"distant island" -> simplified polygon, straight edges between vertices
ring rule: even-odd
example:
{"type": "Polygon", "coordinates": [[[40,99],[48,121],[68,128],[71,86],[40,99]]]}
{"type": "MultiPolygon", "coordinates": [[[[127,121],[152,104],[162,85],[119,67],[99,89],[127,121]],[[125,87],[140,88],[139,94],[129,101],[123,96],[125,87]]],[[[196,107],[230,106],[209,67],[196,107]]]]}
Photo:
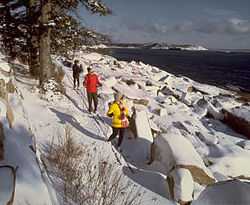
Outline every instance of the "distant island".
{"type": "Polygon", "coordinates": [[[105,45],[101,44],[92,46],[91,48],[97,49],[110,48],[128,48],[147,49],[156,49],[175,50],[189,50],[200,51],[204,51],[208,50],[208,49],[200,45],[196,46],[197,45],[182,45],[163,43],[140,43],[142,44],[136,43],[109,43],[105,45]]]}

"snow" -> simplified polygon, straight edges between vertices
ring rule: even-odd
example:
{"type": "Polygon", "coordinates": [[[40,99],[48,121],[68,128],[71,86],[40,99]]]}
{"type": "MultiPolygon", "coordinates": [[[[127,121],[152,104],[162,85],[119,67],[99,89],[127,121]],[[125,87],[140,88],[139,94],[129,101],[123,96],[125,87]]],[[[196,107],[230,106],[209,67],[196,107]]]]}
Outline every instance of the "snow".
{"type": "Polygon", "coordinates": [[[1,167],[0,165],[0,177],[1,181],[0,185],[1,195],[1,204],[7,204],[7,202],[9,202],[11,198],[13,190],[13,184],[14,178],[13,173],[11,168],[7,167],[1,167]]]}
{"type": "Polygon", "coordinates": [[[171,172],[170,171],[169,177],[172,177],[174,182],[174,189],[173,187],[174,193],[174,200],[178,202],[179,200],[187,202],[192,200],[193,197],[192,197],[194,190],[194,182],[191,173],[187,170],[189,169],[179,168],[177,169],[176,169],[171,172]]]}
{"type": "Polygon", "coordinates": [[[232,181],[229,181],[219,182],[213,185],[207,187],[200,195],[197,200],[192,203],[192,205],[198,205],[203,204],[201,205],[222,204],[232,205],[241,204],[249,204],[250,198],[249,191],[250,193],[250,184],[236,180],[232,181]]]}
{"type": "Polygon", "coordinates": [[[2,98],[0,98],[0,117],[6,117],[7,109],[7,102],[2,98]]]}
{"type": "Polygon", "coordinates": [[[10,72],[10,67],[7,62],[6,62],[2,60],[1,59],[0,57],[0,69],[6,72],[10,72]]]}
{"type": "Polygon", "coordinates": [[[9,80],[9,77],[5,77],[4,75],[0,73],[0,80],[2,80],[6,83],[5,84],[9,82],[10,78],[9,80]]]}
{"type": "MultiPolygon", "coordinates": [[[[16,184],[15,204],[25,204],[25,199],[31,204],[61,204],[58,190],[53,187],[50,176],[46,171],[41,162],[41,157],[44,153],[44,145],[52,140],[58,131],[62,131],[66,125],[71,127],[78,143],[105,157],[132,183],[146,191],[140,204],[175,204],[179,199],[185,201],[193,200],[191,193],[194,189],[194,204],[206,204],[198,202],[214,198],[220,199],[219,193],[212,197],[207,193],[204,198],[203,191],[211,188],[192,181],[193,173],[182,167],[177,168],[173,165],[191,165],[199,167],[210,177],[218,182],[230,179],[243,177],[246,182],[250,175],[250,144],[246,136],[239,134],[223,123],[223,109],[232,112],[238,117],[249,121],[249,105],[243,103],[234,99],[232,93],[214,86],[204,85],[183,77],[177,77],[155,67],[139,62],[133,62],[118,61],[112,57],[95,53],[78,52],[74,58],[79,60],[85,70],[88,66],[92,66],[103,85],[99,90],[99,101],[98,112],[102,120],[98,117],[88,115],[87,110],[88,105],[86,91],[81,87],[81,91],[73,91],[72,69],[63,65],[61,56],[53,56],[53,61],[65,71],[63,82],[66,89],[67,98],[58,92],[56,82],[52,79],[40,90],[35,87],[36,82],[26,78],[22,75],[18,76],[18,81],[14,81],[16,90],[14,94],[9,94],[8,101],[12,108],[15,116],[12,129],[9,128],[6,117],[6,102],[0,98],[0,120],[4,126],[5,142],[5,159],[0,161],[0,165],[6,164],[14,167],[18,166],[16,184]],[[133,133],[127,130],[121,148],[123,152],[113,152],[110,143],[106,142],[111,133],[111,119],[106,117],[109,102],[113,102],[113,94],[116,90],[123,92],[127,98],[125,99],[130,115],[136,109],[136,119],[135,117],[138,138],[133,138],[133,133]],[[171,196],[167,179],[169,175],[174,177],[176,189],[174,200],[171,196]],[[152,161],[152,143],[158,147],[158,157],[152,161]],[[135,104],[140,100],[147,100],[148,104],[135,104]],[[120,157],[121,165],[117,161],[116,156],[120,157]],[[36,149],[35,153],[31,150],[30,145],[36,149]],[[223,94],[232,96],[223,98],[223,94]],[[134,173],[127,166],[132,166],[134,173]]],[[[7,201],[10,196],[10,191],[12,187],[9,181],[2,178],[11,179],[12,175],[8,169],[0,169],[0,199],[7,201]]],[[[230,195],[235,190],[223,189],[220,195],[230,195]]],[[[236,186],[248,189],[248,184],[241,182],[236,186]]],[[[248,195],[242,195],[242,201],[250,203],[248,195]]],[[[82,73],[80,77],[80,86],[86,73],[82,73]]]]}

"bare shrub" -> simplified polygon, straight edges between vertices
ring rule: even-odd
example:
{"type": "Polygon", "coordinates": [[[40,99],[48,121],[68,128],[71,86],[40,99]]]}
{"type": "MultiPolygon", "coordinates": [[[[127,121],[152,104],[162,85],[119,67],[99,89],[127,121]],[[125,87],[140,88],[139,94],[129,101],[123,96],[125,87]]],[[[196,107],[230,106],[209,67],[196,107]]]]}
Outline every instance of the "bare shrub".
{"type": "Polygon", "coordinates": [[[141,202],[142,194],[141,189],[127,179],[121,170],[116,168],[114,164],[109,163],[107,159],[100,155],[95,147],[88,148],[83,145],[78,143],[75,138],[70,127],[66,126],[65,131],[63,135],[58,132],[57,136],[53,138],[51,142],[46,145],[45,150],[45,155],[47,171],[49,172],[53,183],[59,194],[60,200],[62,204],[85,204],[98,205],[96,204],[109,205],[122,204],[127,205],[138,204],[141,202]]]}
{"type": "Polygon", "coordinates": [[[61,93],[65,95],[66,94],[66,90],[64,86],[63,85],[62,81],[65,74],[65,73],[61,67],[54,65],[53,73],[52,76],[58,84],[58,88],[61,93]]]}

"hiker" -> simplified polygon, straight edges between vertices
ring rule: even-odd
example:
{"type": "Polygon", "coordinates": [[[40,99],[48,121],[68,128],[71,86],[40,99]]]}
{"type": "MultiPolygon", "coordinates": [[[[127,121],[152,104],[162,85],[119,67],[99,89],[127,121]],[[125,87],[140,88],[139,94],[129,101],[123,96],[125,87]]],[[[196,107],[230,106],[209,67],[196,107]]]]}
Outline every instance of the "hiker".
{"type": "Polygon", "coordinates": [[[128,127],[128,118],[130,118],[130,117],[126,104],[123,99],[124,97],[124,95],[120,92],[119,91],[115,93],[114,97],[115,101],[111,104],[107,113],[108,118],[109,117],[112,117],[112,126],[113,132],[109,138],[108,141],[110,141],[116,137],[119,132],[119,137],[117,147],[120,151],[120,147],[122,143],[126,128],[128,127]]]}
{"type": "Polygon", "coordinates": [[[100,82],[97,75],[94,73],[92,68],[90,67],[88,67],[87,70],[88,70],[88,74],[86,75],[84,85],[87,89],[87,94],[89,106],[89,112],[91,115],[92,111],[92,99],[94,102],[94,113],[98,112],[97,111],[98,99],[97,89],[97,85],[102,86],[102,82],[101,84],[100,82]]]}
{"type": "Polygon", "coordinates": [[[73,66],[73,73],[74,85],[74,89],[78,89],[79,90],[80,83],[79,79],[80,73],[82,70],[82,69],[79,64],[79,60],[75,60],[73,66]],[[77,87],[76,85],[77,82],[77,87]]]}

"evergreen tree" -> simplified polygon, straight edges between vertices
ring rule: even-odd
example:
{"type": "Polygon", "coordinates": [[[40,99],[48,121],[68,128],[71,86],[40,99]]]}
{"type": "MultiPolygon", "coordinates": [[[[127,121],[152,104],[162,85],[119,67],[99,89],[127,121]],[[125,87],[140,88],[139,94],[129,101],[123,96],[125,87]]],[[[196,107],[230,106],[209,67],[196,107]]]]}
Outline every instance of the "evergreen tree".
{"type": "Polygon", "coordinates": [[[22,53],[27,55],[31,74],[39,76],[40,86],[45,81],[50,78],[52,74],[51,51],[55,53],[61,53],[67,49],[77,50],[84,44],[107,39],[107,37],[89,30],[85,27],[81,27],[80,23],[68,13],[75,13],[77,17],[77,8],[80,6],[84,6],[85,8],[93,13],[98,13],[101,15],[111,14],[113,12],[102,4],[100,0],[0,0],[0,25],[1,38],[3,42],[3,46],[6,52],[13,57],[22,53]]]}
{"type": "Polygon", "coordinates": [[[0,32],[1,36],[0,37],[3,44],[4,52],[12,58],[14,58],[18,55],[22,54],[23,56],[26,52],[26,32],[27,30],[25,26],[25,22],[24,18],[25,14],[23,10],[21,8],[23,4],[18,1],[2,0],[0,0],[0,32]]]}

